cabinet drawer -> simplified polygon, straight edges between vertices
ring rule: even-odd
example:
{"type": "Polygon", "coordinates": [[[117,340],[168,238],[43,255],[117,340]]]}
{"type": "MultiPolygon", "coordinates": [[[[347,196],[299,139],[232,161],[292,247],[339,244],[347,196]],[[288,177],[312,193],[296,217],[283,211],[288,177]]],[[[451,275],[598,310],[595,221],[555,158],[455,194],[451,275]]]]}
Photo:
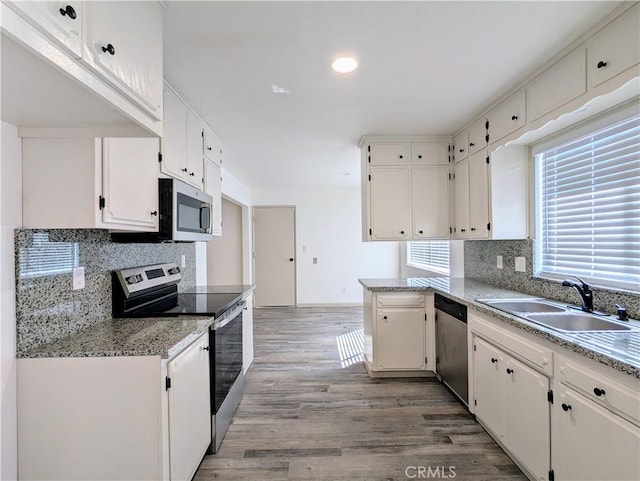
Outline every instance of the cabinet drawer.
{"type": "Polygon", "coordinates": [[[493,143],[499,140],[505,136],[515,131],[525,125],[526,118],[525,115],[525,91],[522,90],[501,103],[488,114],[489,128],[489,142],[493,143]]]}
{"type": "Polygon", "coordinates": [[[583,94],[586,92],[586,60],[584,48],[577,48],[547,69],[527,86],[527,118],[530,122],[535,120],[583,94]]]}
{"type": "Polygon", "coordinates": [[[376,295],[376,307],[425,307],[425,296],[422,294],[409,293],[405,294],[397,294],[376,295]]]}
{"type": "Polygon", "coordinates": [[[564,358],[559,358],[556,375],[562,383],[571,386],[589,398],[614,411],[619,411],[636,422],[640,422],[640,392],[607,379],[601,374],[597,373],[578,363],[564,358]]]}
{"type": "Polygon", "coordinates": [[[588,69],[587,69],[590,87],[595,87],[634,66],[640,61],[640,44],[637,40],[640,36],[640,6],[636,5],[595,35],[587,47],[588,69]]]}
{"type": "Polygon", "coordinates": [[[469,141],[469,133],[467,129],[457,135],[454,139],[453,144],[453,152],[455,163],[468,157],[469,151],[468,145],[469,141]]]}
{"type": "Polygon", "coordinates": [[[495,326],[472,315],[473,330],[480,336],[484,338],[493,344],[503,348],[536,368],[542,372],[551,376],[553,374],[552,351],[539,345],[525,339],[495,326]]]}

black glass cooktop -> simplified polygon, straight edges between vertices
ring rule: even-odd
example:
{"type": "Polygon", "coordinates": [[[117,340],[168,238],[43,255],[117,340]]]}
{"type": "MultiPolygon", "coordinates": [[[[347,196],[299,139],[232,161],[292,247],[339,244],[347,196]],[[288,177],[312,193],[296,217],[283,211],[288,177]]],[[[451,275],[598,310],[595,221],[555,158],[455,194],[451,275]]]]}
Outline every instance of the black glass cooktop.
{"type": "Polygon", "coordinates": [[[172,295],[153,303],[140,307],[134,311],[127,314],[133,317],[154,317],[188,315],[205,315],[214,317],[218,317],[227,309],[237,302],[241,300],[242,294],[238,293],[181,293],[172,295]]]}

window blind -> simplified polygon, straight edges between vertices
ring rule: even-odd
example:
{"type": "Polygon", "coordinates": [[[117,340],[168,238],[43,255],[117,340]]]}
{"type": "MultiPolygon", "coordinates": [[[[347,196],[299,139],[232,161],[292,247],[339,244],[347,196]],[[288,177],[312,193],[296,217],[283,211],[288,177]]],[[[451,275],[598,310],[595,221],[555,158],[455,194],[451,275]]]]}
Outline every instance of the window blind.
{"type": "Polygon", "coordinates": [[[19,255],[19,260],[20,270],[19,274],[21,278],[48,276],[59,274],[70,273],[74,267],[79,266],[79,248],[77,243],[63,242],[49,242],[49,233],[43,232],[34,232],[31,246],[20,250],[19,255]]]}
{"type": "Polygon", "coordinates": [[[428,241],[413,241],[407,243],[407,265],[414,267],[434,271],[440,273],[449,274],[449,241],[445,240],[432,240],[428,241]]]}
{"type": "Polygon", "coordinates": [[[640,291],[640,114],[633,114],[546,150],[536,154],[537,182],[537,248],[536,272],[553,277],[569,275],[584,277],[603,286],[620,287],[640,291]]]}

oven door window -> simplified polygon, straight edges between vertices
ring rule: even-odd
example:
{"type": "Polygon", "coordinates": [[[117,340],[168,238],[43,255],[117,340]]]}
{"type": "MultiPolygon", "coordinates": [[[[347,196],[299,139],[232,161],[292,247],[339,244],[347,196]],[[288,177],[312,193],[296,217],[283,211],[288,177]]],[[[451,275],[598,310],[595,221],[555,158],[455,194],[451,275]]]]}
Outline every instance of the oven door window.
{"type": "Polygon", "coordinates": [[[212,402],[214,413],[218,413],[217,412],[236,379],[242,369],[242,314],[240,313],[236,318],[223,327],[211,332],[214,337],[214,342],[215,350],[213,371],[214,373],[214,398],[212,402]]]}
{"type": "Polygon", "coordinates": [[[198,233],[205,232],[209,232],[210,222],[210,212],[211,208],[208,203],[204,203],[198,199],[190,197],[178,192],[177,195],[177,230],[184,232],[194,232],[198,233]]]}

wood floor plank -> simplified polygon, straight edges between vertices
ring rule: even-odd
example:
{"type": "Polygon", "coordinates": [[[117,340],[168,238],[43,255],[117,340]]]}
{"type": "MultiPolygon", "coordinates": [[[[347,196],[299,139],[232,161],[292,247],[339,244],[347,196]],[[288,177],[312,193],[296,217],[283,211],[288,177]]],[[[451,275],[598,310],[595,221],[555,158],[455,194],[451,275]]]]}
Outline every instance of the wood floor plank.
{"type": "Polygon", "coordinates": [[[407,480],[421,468],[426,479],[426,468],[431,469],[431,478],[446,478],[450,468],[454,468],[456,480],[525,481],[525,477],[468,412],[435,378],[370,379],[358,353],[345,352],[344,342],[351,342],[351,351],[362,325],[362,308],[285,308],[254,310],[255,361],[246,375],[244,396],[219,452],[205,457],[195,477],[196,481],[282,481],[286,480],[379,481],[407,480]]]}

